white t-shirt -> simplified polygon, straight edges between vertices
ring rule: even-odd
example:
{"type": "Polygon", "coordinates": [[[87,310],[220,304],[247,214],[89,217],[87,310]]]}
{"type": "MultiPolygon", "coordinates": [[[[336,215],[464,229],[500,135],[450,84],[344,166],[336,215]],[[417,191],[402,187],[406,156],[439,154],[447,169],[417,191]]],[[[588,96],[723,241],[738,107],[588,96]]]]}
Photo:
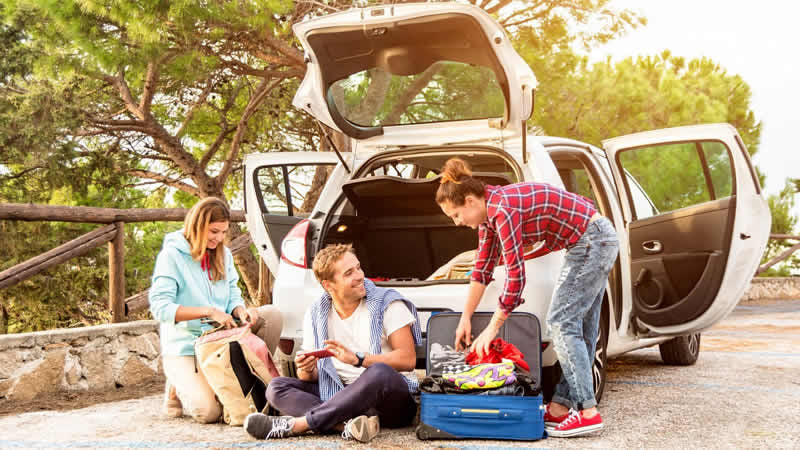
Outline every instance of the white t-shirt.
{"type": "MultiPolygon", "coordinates": [[[[360,352],[371,353],[370,326],[370,314],[365,301],[363,299],[352,315],[346,319],[342,319],[332,306],[328,318],[328,338],[338,342],[353,352],[360,352]]],[[[387,353],[392,351],[388,341],[388,336],[400,329],[415,322],[415,318],[406,306],[403,301],[393,301],[384,312],[383,327],[381,338],[381,353],[387,353]]],[[[366,368],[353,366],[340,361],[335,358],[331,358],[336,371],[345,385],[349,384],[356,380],[366,368]]],[[[311,308],[304,315],[302,351],[308,351],[315,350],[311,314],[311,308]]]]}

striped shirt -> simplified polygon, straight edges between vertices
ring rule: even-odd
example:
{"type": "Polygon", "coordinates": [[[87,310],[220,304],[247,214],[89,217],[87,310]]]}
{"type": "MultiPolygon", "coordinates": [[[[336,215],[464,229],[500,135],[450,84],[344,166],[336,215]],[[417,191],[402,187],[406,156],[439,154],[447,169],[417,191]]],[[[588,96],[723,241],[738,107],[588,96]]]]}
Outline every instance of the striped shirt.
{"type": "Polygon", "coordinates": [[[491,283],[493,270],[501,254],[507,270],[507,274],[503,292],[499,300],[499,306],[507,315],[525,301],[520,297],[525,284],[524,247],[543,240],[546,251],[555,251],[568,248],[579,240],[596,210],[591,200],[548,184],[527,182],[501,186],[486,186],[485,195],[487,210],[487,220],[478,227],[479,240],[478,253],[471,279],[485,285],[491,283]]]}

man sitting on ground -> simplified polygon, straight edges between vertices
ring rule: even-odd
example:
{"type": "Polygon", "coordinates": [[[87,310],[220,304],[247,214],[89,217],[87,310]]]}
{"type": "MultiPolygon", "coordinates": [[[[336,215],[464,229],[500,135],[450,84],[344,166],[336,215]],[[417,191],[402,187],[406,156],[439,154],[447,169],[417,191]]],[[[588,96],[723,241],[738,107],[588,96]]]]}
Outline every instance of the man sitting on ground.
{"type": "Polygon", "coordinates": [[[326,292],[305,313],[302,351],[306,352],[325,347],[334,357],[320,358],[299,353],[295,358],[298,379],[287,377],[273,378],[267,390],[267,400],[285,416],[269,416],[259,413],[248,415],[243,426],[250,435],[260,439],[281,438],[301,434],[309,430],[317,432],[341,431],[344,438],[368,442],[379,433],[379,424],[391,428],[409,426],[416,414],[416,404],[412,396],[419,386],[413,371],[416,364],[415,344],[422,342],[416,308],[397,291],[378,287],[366,279],[351,245],[337,244],[321,250],[314,259],[313,272],[326,292]]]}

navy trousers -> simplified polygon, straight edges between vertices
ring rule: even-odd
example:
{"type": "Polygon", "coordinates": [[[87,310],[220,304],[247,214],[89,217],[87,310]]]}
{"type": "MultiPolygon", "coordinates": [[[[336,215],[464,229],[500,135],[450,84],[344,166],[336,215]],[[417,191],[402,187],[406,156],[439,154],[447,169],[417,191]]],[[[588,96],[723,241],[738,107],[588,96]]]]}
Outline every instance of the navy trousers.
{"type": "Polygon", "coordinates": [[[409,391],[404,377],[393,368],[383,363],[378,363],[367,368],[357,380],[344,388],[324,403],[320,397],[318,384],[289,377],[279,377],[271,380],[267,390],[267,401],[283,414],[296,417],[305,416],[312,431],[325,432],[333,429],[336,425],[361,415],[377,415],[380,419],[381,427],[394,428],[409,426],[416,415],[417,405],[409,391]]]}

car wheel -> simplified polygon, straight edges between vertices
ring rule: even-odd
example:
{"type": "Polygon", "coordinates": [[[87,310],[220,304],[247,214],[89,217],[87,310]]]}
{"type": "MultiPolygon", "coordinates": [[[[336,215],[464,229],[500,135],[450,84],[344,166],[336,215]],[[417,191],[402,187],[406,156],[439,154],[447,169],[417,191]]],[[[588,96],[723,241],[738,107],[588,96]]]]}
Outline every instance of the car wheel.
{"type": "Polygon", "coordinates": [[[695,364],[699,356],[700,349],[701,333],[697,333],[688,335],[676,337],[659,345],[660,354],[665,364],[674,365],[686,366],[695,364]]]}
{"type": "Polygon", "coordinates": [[[595,352],[592,370],[593,378],[593,384],[596,401],[600,403],[605,388],[607,375],[607,351],[609,320],[609,314],[607,302],[604,301],[601,310],[599,331],[595,347],[595,352]]]}

